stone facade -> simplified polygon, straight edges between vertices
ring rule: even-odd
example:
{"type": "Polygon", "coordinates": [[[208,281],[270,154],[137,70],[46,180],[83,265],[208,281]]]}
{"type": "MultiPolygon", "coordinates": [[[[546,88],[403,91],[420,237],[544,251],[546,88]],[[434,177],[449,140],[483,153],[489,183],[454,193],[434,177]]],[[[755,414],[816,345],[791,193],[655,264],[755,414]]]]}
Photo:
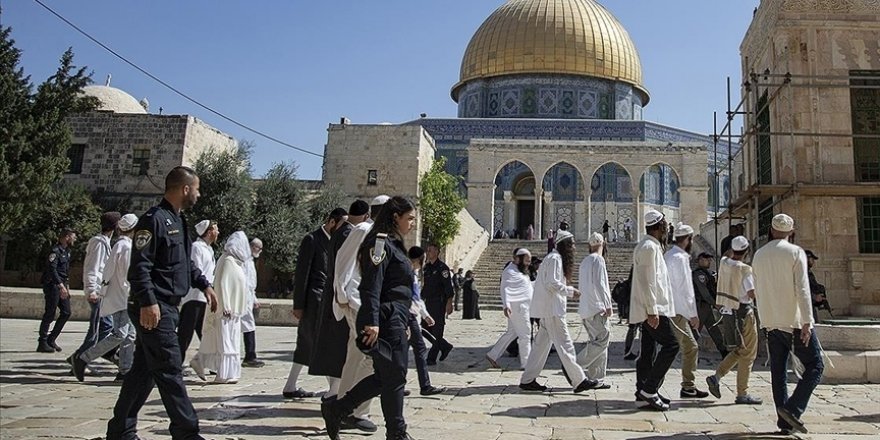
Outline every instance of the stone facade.
{"type": "Polygon", "coordinates": [[[865,171],[880,166],[876,153],[864,162],[857,163],[855,143],[865,143],[868,151],[880,148],[878,115],[880,111],[880,93],[863,93],[859,105],[868,108],[854,120],[857,88],[853,87],[860,75],[869,77],[874,86],[880,85],[880,0],[763,0],[741,46],[745,107],[754,112],[766,106],[767,111],[751,115],[746,120],[747,141],[736,162],[733,214],[747,216],[747,234],[765,242],[769,218],[780,211],[792,215],[796,221],[796,243],[820,255],[814,272],[828,290],[829,300],[837,313],[880,316],[880,257],[877,250],[870,242],[878,226],[859,208],[862,203],[880,198],[880,179],[865,171]]]}

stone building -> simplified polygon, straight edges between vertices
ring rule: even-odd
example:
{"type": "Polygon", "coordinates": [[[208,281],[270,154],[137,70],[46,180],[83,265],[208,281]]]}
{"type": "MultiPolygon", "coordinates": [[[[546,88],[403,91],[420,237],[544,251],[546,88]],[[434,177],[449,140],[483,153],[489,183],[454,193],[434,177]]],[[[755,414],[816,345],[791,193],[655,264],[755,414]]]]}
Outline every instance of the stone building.
{"type": "Polygon", "coordinates": [[[201,153],[213,149],[217,151],[234,149],[238,145],[235,139],[190,115],[167,115],[148,113],[146,100],[139,102],[126,92],[113,87],[93,85],[84,89],[84,94],[98,98],[100,105],[96,111],[73,116],[68,120],[72,130],[72,144],[68,152],[71,167],[64,177],[65,182],[77,184],[96,194],[104,206],[119,206],[139,214],[157,202],[164,191],[164,177],[171,168],[181,165],[192,166],[201,153]]]}
{"type": "MultiPolygon", "coordinates": [[[[459,77],[450,94],[458,104],[458,118],[423,118],[398,125],[330,125],[323,178],[341,186],[347,193],[363,197],[385,189],[385,185],[406,188],[407,194],[417,195],[417,170],[428,169],[421,161],[441,157],[447,158],[447,171],[462,178],[461,191],[467,196],[469,214],[490,234],[523,234],[531,224],[539,238],[565,220],[582,237],[609,221],[612,235],[622,239],[625,221],[633,219],[633,239],[637,238],[642,212],[650,206],[663,211],[673,222],[681,220],[695,225],[706,221],[711,207],[708,182],[714,184],[713,144],[708,136],[641,120],[650,96],[644,85],[638,52],[622,24],[595,0],[509,0],[488,17],[475,33],[464,53],[459,77]]],[[[720,156],[726,158],[731,147],[722,142],[720,156]]]]}
{"type": "Polygon", "coordinates": [[[868,0],[763,0],[741,45],[744,107],[748,111],[742,152],[737,155],[734,167],[734,198],[728,215],[746,219],[747,234],[762,243],[766,241],[772,215],[782,211],[796,218],[796,242],[820,256],[815,270],[818,280],[826,285],[830,302],[837,312],[865,316],[880,316],[880,2],[868,0]]]}

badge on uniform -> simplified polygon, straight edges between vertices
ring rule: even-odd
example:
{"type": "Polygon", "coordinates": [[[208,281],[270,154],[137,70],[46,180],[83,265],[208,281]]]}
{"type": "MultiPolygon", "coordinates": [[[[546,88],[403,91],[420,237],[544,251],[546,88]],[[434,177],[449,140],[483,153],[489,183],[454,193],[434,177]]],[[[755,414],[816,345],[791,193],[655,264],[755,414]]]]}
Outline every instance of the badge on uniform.
{"type": "Polygon", "coordinates": [[[147,230],[138,230],[135,235],[135,245],[138,250],[142,249],[149,243],[152,238],[151,232],[147,230]]]}
{"type": "Polygon", "coordinates": [[[698,275],[698,278],[701,283],[706,283],[706,276],[704,275],[698,275]]]}
{"type": "Polygon", "coordinates": [[[445,278],[449,278],[450,274],[448,270],[446,270],[442,272],[442,276],[445,278]]]}
{"type": "Polygon", "coordinates": [[[50,253],[48,257],[49,262],[54,262],[57,257],[55,253],[53,252],[54,253],[50,253]]]}
{"type": "Polygon", "coordinates": [[[385,248],[385,241],[387,237],[387,234],[379,233],[376,239],[375,245],[371,253],[371,260],[374,265],[377,266],[383,261],[386,255],[385,248]]]}

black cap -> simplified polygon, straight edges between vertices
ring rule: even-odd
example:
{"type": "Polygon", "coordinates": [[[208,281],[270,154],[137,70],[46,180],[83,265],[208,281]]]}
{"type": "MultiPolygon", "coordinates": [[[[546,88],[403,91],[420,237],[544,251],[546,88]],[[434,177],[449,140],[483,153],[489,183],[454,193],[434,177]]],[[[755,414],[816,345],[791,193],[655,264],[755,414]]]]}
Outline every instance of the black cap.
{"type": "Polygon", "coordinates": [[[715,258],[713,254],[706,252],[701,252],[698,256],[698,258],[706,258],[713,259],[715,258]]]}
{"type": "Polygon", "coordinates": [[[814,254],[811,250],[805,250],[806,255],[809,259],[810,258],[817,260],[820,258],[814,254]]]}

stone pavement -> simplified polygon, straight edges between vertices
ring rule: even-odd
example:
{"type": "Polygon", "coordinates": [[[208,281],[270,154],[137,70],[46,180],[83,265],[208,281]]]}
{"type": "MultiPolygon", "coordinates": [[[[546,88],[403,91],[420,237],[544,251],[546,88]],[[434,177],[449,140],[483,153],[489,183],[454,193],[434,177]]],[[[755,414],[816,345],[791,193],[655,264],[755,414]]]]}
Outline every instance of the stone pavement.
{"type": "MultiPolygon", "coordinates": [[[[622,360],[624,326],[614,326],[609,375],[612,389],[574,395],[562,376],[558,359],[552,354],[541,380],[555,389],[551,394],[521,393],[517,387],[519,376],[514,358],[502,358],[503,369],[490,369],[484,358],[487,347],[495,341],[505,325],[499,312],[485,312],[483,321],[452,320],[448,328],[455,349],[447,360],[431,370],[433,384],[450,387],[446,395],[419,397],[415,372],[411,369],[407,382],[414,395],[406,400],[406,415],[413,437],[420,439],[518,440],[523,439],[748,439],[787,438],[772,434],[775,419],[767,371],[759,357],[750,392],[766,400],[763,406],[733,405],[735,376],[726,376],[721,400],[691,401],[673,400],[673,410],[663,413],[636,410],[633,401],[634,365],[622,360]]],[[[37,321],[6,319],[0,321],[0,435],[5,440],[52,438],[101,439],[119,388],[112,380],[115,368],[101,360],[83,384],[70,375],[64,359],[81,341],[86,323],[70,322],[58,343],[66,350],[58,354],[35,354],[37,321]]],[[[262,327],[258,329],[258,349],[268,366],[260,369],[245,369],[242,382],[232,385],[207,385],[191,375],[187,377],[188,390],[199,414],[206,438],[231,439],[325,438],[318,399],[286,401],[279,395],[289,368],[296,328],[262,327]]],[[[845,440],[880,437],[880,385],[823,385],[818,388],[803,419],[812,433],[801,438],[845,440]]],[[[167,420],[158,394],[155,390],[141,414],[140,434],[148,439],[168,439],[167,420]]],[[[713,352],[701,356],[698,378],[701,384],[719,359],[713,352]]],[[[671,370],[663,390],[666,396],[677,397],[679,370],[671,370]]],[[[379,433],[369,437],[346,432],[342,438],[382,438],[381,409],[375,402],[371,413],[380,426],[379,433]]],[[[326,387],[326,380],[307,376],[300,384],[309,391],[326,387]]],[[[572,335],[583,340],[582,331],[571,322],[572,335]]]]}

